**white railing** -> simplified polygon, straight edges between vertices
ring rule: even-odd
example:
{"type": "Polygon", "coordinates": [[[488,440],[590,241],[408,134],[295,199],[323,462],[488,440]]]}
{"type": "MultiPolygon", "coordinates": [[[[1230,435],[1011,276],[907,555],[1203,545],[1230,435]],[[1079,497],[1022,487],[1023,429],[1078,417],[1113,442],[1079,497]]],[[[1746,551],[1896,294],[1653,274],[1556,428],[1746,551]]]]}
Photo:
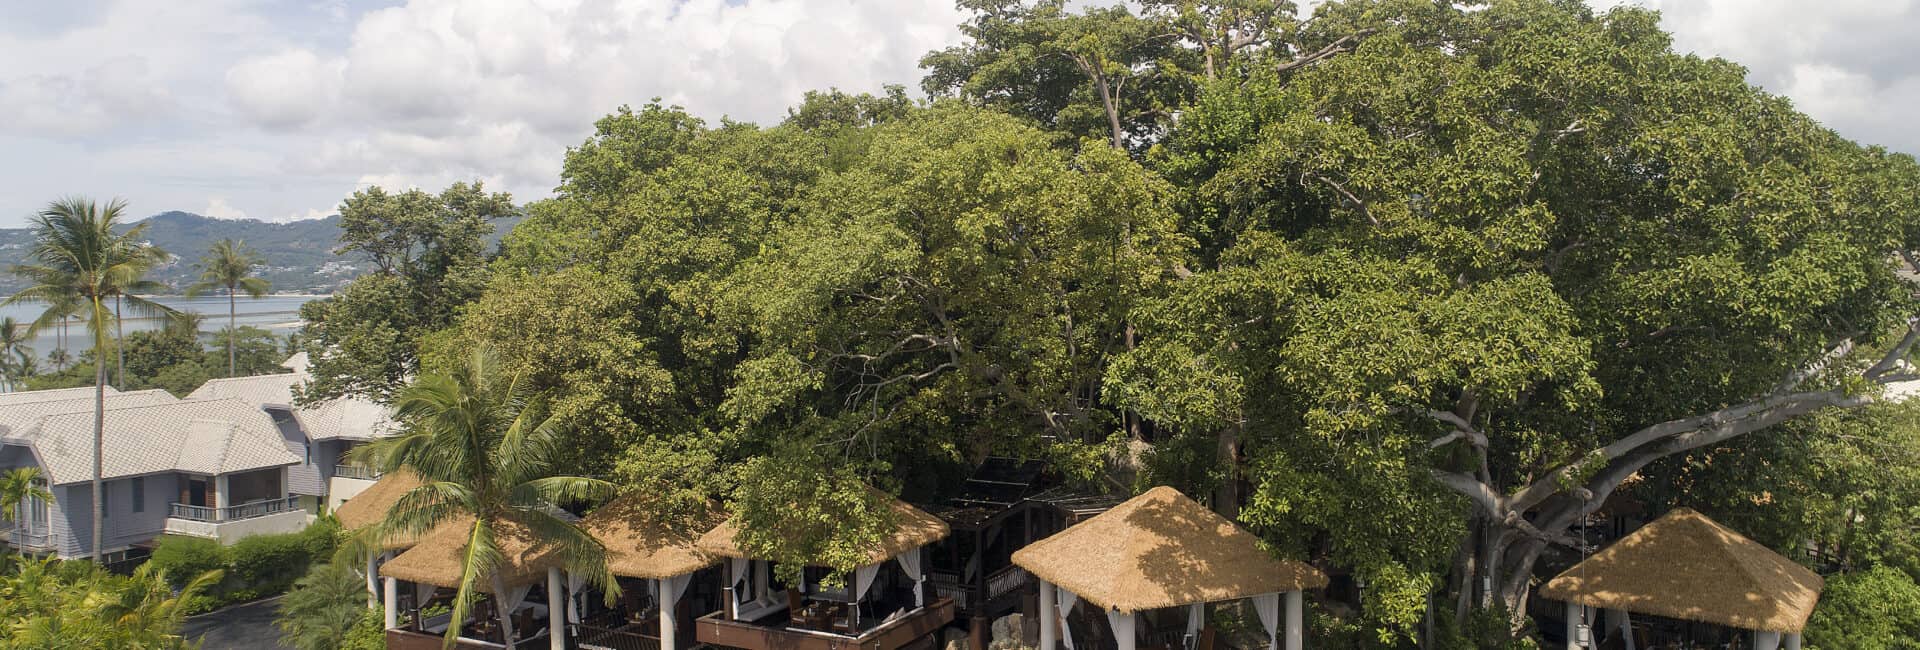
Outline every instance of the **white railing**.
{"type": "Polygon", "coordinates": [[[380,478],[382,474],[376,470],[365,466],[346,464],[337,464],[334,469],[334,477],[369,480],[374,480],[380,478]]]}
{"type": "Polygon", "coordinates": [[[192,521],[215,523],[235,521],[257,518],[299,509],[298,496],[289,496],[274,499],[243,504],[229,507],[217,508],[175,503],[170,504],[170,517],[192,521]]]}
{"type": "Polygon", "coordinates": [[[53,546],[53,537],[50,530],[33,531],[29,530],[14,530],[8,532],[8,538],[16,548],[49,548],[53,546]]]}

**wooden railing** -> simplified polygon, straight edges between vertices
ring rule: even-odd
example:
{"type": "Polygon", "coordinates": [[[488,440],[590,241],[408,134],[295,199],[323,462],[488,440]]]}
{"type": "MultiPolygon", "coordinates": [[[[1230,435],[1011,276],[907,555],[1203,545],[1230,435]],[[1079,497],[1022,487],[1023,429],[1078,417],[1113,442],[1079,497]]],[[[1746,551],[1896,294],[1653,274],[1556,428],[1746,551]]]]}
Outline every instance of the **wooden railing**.
{"type": "Polygon", "coordinates": [[[221,508],[199,506],[177,503],[170,504],[169,517],[197,522],[220,523],[263,517],[299,509],[298,496],[288,496],[280,498],[221,508]]]}
{"type": "Polygon", "coordinates": [[[907,647],[916,641],[936,633],[955,618],[956,608],[953,599],[941,598],[924,607],[853,636],[728,620],[720,612],[696,620],[696,637],[699,642],[711,645],[752,650],[894,650],[907,647]]]}
{"type": "Polygon", "coordinates": [[[53,537],[51,529],[37,531],[25,530],[9,531],[8,538],[16,548],[40,549],[51,548],[53,544],[53,537]]]}
{"type": "MultiPolygon", "coordinates": [[[[928,585],[932,588],[934,596],[953,599],[960,610],[969,611],[980,604],[975,602],[976,594],[975,585],[962,581],[958,574],[935,572],[929,575],[928,585]]],[[[983,599],[990,602],[1020,590],[1032,583],[1032,575],[1017,566],[1007,566],[989,575],[985,581],[986,591],[983,599]]]]}

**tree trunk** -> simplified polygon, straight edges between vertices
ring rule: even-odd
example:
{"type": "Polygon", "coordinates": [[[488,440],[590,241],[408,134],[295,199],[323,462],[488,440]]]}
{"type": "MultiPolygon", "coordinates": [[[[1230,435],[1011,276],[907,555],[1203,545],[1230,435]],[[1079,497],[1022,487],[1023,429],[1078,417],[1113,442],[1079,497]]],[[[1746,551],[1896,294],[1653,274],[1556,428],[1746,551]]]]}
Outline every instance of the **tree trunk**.
{"type": "Polygon", "coordinates": [[[1103,73],[1095,75],[1095,82],[1099,93],[1110,125],[1112,146],[1118,149],[1125,150],[1122,126],[1118,114],[1117,101],[1103,73]]]}
{"type": "Polygon", "coordinates": [[[125,351],[124,344],[124,329],[121,311],[121,297],[116,295],[114,317],[115,315],[116,368],[115,388],[122,391],[126,389],[124,370],[125,351]]]}
{"type": "MultiPolygon", "coordinates": [[[[105,366],[103,361],[105,330],[95,322],[95,419],[93,449],[93,471],[91,479],[92,520],[92,559],[97,564],[103,562],[103,480],[104,426],[104,390],[106,377],[105,366]]],[[[96,319],[104,313],[104,307],[97,296],[93,301],[93,314],[96,319]]]]}
{"type": "Polygon", "coordinates": [[[227,339],[227,350],[229,354],[229,369],[228,378],[236,375],[236,364],[235,339],[237,335],[236,305],[236,300],[233,287],[229,287],[229,329],[227,339]]]}
{"type": "Polygon", "coordinates": [[[1238,464],[1240,424],[1236,424],[1223,428],[1218,439],[1218,460],[1226,473],[1216,491],[1214,508],[1217,513],[1231,520],[1237,519],[1240,496],[1238,464]]]}

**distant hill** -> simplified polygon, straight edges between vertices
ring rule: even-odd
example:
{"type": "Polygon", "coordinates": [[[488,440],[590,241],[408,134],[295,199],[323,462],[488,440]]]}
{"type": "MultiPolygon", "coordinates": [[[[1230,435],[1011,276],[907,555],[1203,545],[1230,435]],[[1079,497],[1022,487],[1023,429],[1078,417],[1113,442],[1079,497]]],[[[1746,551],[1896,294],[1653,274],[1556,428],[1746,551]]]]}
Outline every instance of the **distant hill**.
{"type": "MultiPolygon", "coordinates": [[[[137,223],[148,223],[148,240],[174,256],[172,263],[154,273],[153,278],[172,287],[171,293],[180,293],[198,277],[192,266],[217,240],[229,238],[240,240],[264,256],[268,267],[260,274],[271,282],[275,293],[330,293],[363,272],[368,266],[361,258],[333,254],[341,231],[339,216],[274,224],[252,219],[217,219],[177,210],[158,214],[137,223]]],[[[31,232],[26,228],[0,229],[0,268],[21,262],[31,241],[31,232]]],[[[0,295],[9,294],[25,286],[18,278],[0,272],[0,295]]],[[[496,243],[519,219],[500,220],[492,242],[496,243]]]]}

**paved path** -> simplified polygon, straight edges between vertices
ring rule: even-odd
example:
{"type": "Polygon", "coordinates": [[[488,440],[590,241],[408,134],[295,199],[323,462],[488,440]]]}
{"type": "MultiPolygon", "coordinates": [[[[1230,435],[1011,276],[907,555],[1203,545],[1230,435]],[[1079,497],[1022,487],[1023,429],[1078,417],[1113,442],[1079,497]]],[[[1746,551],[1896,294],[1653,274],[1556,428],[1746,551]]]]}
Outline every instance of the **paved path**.
{"type": "Polygon", "coordinates": [[[279,630],[273,626],[278,601],[278,597],[231,607],[188,619],[181,630],[187,639],[200,639],[203,643],[202,650],[292,650],[279,642],[279,630]]]}

